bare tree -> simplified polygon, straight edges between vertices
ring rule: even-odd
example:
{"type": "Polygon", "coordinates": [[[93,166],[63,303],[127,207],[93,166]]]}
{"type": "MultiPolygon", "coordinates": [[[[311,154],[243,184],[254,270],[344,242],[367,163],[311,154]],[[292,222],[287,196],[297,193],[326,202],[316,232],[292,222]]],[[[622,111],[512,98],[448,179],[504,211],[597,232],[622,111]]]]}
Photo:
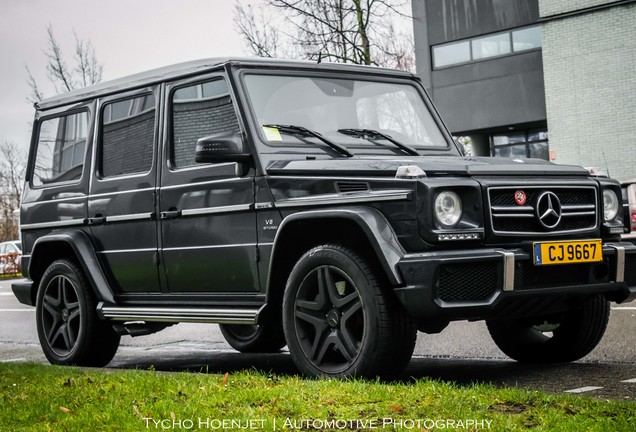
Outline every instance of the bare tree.
{"type": "Polygon", "coordinates": [[[263,19],[263,11],[259,16],[253,13],[254,6],[243,6],[236,0],[235,7],[235,21],[238,31],[247,43],[248,50],[255,55],[270,57],[279,57],[281,53],[280,48],[290,44],[294,49],[287,48],[287,53],[294,52],[294,56],[312,60],[323,59],[340,62],[395,67],[405,69],[414,69],[412,36],[396,32],[392,23],[393,18],[406,16],[399,10],[406,4],[405,0],[264,0],[264,9],[270,11],[270,15],[279,19],[263,19]]]}
{"type": "Polygon", "coordinates": [[[254,54],[260,57],[275,57],[278,50],[278,33],[273,27],[268,24],[268,20],[262,7],[257,8],[256,13],[252,4],[245,7],[235,2],[234,11],[234,22],[239,32],[243,37],[249,50],[254,54]]]}
{"type": "Polygon", "coordinates": [[[19,228],[16,211],[18,210],[21,199],[26,157],[17,145],[9,141],[4,141],[0,146],[0,241],[5,241],[17,239],[19,228]]]}
{"type": "Polygon", "coordinates": [[[407,35],[396,31],[393,25],[390,25],[387,30],[387,36],[379,41],[377,45],[377,52],[376,56],[377,64],[387,67],[415,72],[415,51],[413,39],[407,35]]]}
{"type": "MultiPolygon", "coordinates": [[[[74,31],[75,41],[74,66],[69,66],[63,54],[61,47],[56,39],[52,25],[50,23],[47,29],[47,48],[44,52],[47,60],[46,70],[48,79],[54,86],[56,93],[69,91],[100,82],[102,78],[103,66],[98,60],[93,46],[90,40],[80,39],[74,31]]],[[[43,98],[43,94],[28,66],[25,66],[28,74],[28,84],[32,92],[27,99],[34,104],[43,98]]]]}

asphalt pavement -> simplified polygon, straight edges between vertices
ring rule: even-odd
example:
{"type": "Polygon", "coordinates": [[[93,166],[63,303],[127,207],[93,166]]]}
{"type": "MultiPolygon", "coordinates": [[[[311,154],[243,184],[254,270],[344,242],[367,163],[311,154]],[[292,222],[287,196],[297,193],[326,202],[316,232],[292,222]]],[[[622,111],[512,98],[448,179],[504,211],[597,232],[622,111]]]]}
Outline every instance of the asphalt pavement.
{"type": "MultiPolygon", "coordinates": [[[[523,365],[509,359],[501,353],[491,340],[483,322],[455,322],[438,335],[419,334],[413,358],[401,379],[406,381],[423,378],[431,378],[463,385],[479,382],[559,393],[570,392],[593,397],[636,400],[636,302],[622,305],[613,304],[609,325],[603,340],[593,352],[580,361],[571,364],[543,365],[523,365]]],[[[248,355],[235,352],[224,340],[217,325],[201,324],[178,324],[153,335],[134,338],[127,336],[122,338],[120,349],[107,368],[153,368],[157,370],[220,373],[251,369],[278,374],[295,374],[297,371],[288,353],[248,355]]],[[[10,282],[2,280],[0,284],[0,362],[47,362],[39,347],[35,323],[34,308],[19,304],[10,291],[10,282]]]]}

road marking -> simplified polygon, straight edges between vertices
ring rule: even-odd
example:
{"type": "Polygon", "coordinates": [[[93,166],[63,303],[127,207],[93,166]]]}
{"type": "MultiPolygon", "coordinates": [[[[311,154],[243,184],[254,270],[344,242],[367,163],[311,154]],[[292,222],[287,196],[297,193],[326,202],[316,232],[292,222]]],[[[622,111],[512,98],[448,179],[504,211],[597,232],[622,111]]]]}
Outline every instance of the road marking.
{"type": "Polygon", "coordinates": [[[612,307],[613,310],[636,310],[636,307],[612,307]]]}
{"type": "Polygon", "coordinates": [[[626,383],[636,383],[636,378],[632,378],[634,379],[630,379],[621,381],[621,382],[626,383]]]}
{"type": "Polygon", "coordinates": [[[11,292],[0,292],[0,296],[11,296],[14,294],[11,292]]]}
{"type": "Polygon", "coordinates": [[[578,389],[567,390],[563,392],[570,393],[577,393],[575,394],[581,393],[598,390],[598,389],[602,389],[604,387],[590,386],[585,386],[587,387],[576,388],[578,389]]]}
{"type": "Polygon", "coordinates": [[[26,361],[26,358],[17,358],[15,359],[6,359],[0,360],[0,363],[7,363],[18,362],[22,362],[26,361]]]}
{"type": "Polygon", "coordinates": [[[36,310],[32,308],[24,308],[22,309],[0,309],[0,312],[23,312],[27,311],[32,312],[36,310]]]}

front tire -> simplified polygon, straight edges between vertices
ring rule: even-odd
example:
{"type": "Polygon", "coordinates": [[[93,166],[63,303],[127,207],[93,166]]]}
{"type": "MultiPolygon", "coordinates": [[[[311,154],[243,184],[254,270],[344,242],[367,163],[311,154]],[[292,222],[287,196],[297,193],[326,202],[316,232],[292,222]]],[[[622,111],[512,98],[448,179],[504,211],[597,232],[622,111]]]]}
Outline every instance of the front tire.
{"type": "Polygon", "coordinates": [[[40,282],[36,302],[36,321],[39,340],[44,353],[50,363],[59,365],[104,366],[112,360],[119,345],[120,337],[108,323],[98,320],[95,297],[89,284],[81,269],[74,262],[67,260],[59,260],[52,263],[44,273],[40,282]]]}
{"type": "Polygon", "coordinates": [[[609,303],[603,295],[598,295],[585,302],[580,306],[565,313],[536,319],[512,319],[487,321],[487,326],[493,340],[500,349],[511,358],[523,363],[559,363],[576,361],[588,354],[595,348],[602,338],[608,323],[610,310],[609,303]]]}
{"type": "Polygon", "coordinates": [[[401,372],[412,356],[416,337],[416,329],[411,319],[401,307],[395,297],[383,290],[381,279],[368,260],[352,250],[337,244],[327,244],[311,249],[300,258],[290,274],[283,298],[283,325],[289,349],[293,360],[301,372],[309,376],[351,377],[358,376],[395,376],[401,372]]]}

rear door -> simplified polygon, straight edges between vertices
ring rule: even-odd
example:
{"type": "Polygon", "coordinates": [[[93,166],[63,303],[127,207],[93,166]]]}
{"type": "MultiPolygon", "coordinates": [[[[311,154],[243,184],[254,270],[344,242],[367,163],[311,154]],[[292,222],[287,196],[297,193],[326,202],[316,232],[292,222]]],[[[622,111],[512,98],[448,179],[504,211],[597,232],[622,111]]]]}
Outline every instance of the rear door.
{"type": "Polygon", "coordinates": [[[88,206],[88,220],[98,255],[113,287],[119,293],[148,293],[160,291],[158,267],[158,254],[156,202],[157,151],[160,87],[156,86],[133,92],[101,99],[98,112],[99,132],[96,137],[95,168],[90,187],[88,206]]]}
{"type": "Polygon", "coordinates": [[[194,160],[197,139],[220,133],[239,133],[240,129],[231,93],[225,76],[221,72],[167,85],[166,136],[159,194],[160,225],[162,258],[168,289],[173,293],[220,293],[257,292],[259,288],[256,265],[256,218],[254,208],[254,175],[252,170],[247,173],[238,172],[238,163],[198,164],[194,160]]]}

